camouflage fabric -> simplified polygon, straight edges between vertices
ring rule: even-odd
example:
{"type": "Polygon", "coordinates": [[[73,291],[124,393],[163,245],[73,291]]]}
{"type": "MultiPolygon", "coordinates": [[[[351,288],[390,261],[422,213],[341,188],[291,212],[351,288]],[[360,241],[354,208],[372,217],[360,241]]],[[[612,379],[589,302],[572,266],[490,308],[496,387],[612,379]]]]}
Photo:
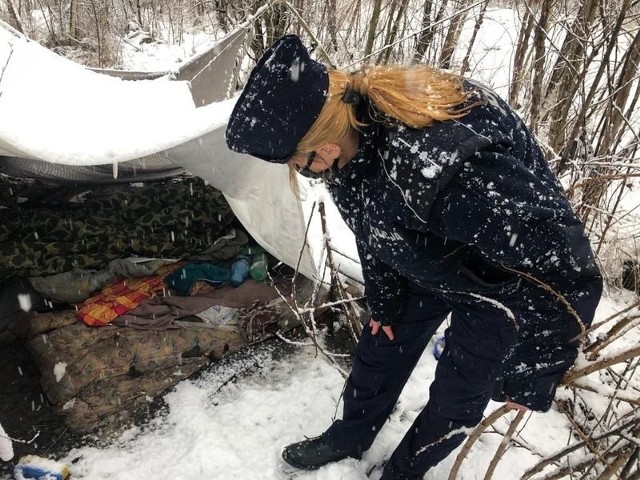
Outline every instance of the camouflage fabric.
{"type": "MultiPolygon", "coordinates": [[[[41,384],[47,397],[71,431],[83,433],[91,432],[108,435],[120,426],[130,422],[135,414],[149,409],[149,400],[208,364],[245,348],[250,344],[270,338],[276,330],[287,331],[300,325],[300,318],[291,306],[307,304],[313,296],[320,304],[326,299],[327,290],[316,291],[313,282],[299,275],[295,291],[289,283],[283,298],[279,296],[288,282],[280,280],[278,290],[264,283],[255,282],[253,287],[245,284],[246,290],[239,299],[235,294],[240,289],[229,288],[215,296],[216,304],[236,305],[243,310],[241,325],[220,325],[189,322],[181,328],[169,330],[142,330],[129,327],[108,326],[101,328],[92,328],[76,320],[73,310],[35,314],[30,317],[28,345],[41,372],[41,384]],[[264,303],[253,304],[253,298],[260,298],[264,303]],[[296,295],[295,303],[291,297],[292,289],[296,295]],[[62,372],[56,366],[61,364],[65,366],[62,372]],[[254,309],[260,313],[255,315],[250,312],[254,309]]],[[[186,297],[176,297],[184,307],[186,297]]],[[[184,318],[193,318],[188,314],[184,318]]]]}
{"type": "Polygon", "coordinates": [[[115,427],[130,420],[137,410],[148,407],[149,400],[206,365],[209,361],[239,350],[247,345],[241,328],[223,326],[210,330],[135,330],[123,327],[92,328],[77,322],[72,311],[46,313],[32,318],[29,347],[42,374],[41,383],[49,400],[71,430],[83,433],[99,428],[115,427]],[[53,369],[60,361],[66,365],[62,376],[56,376],[53,369]],[[59,328],[50,329],[53,323],[59,328]]]}
{"type": "Polygon", "coordinates": [[[162,258],[184,258],[207,249],[230,230],[235,217],[222,193],[196,177],[183,177],[145,184],[139,187],[129,185],[65,186],[14,180],[0,176],[0,281],[15,276],[25,277],[50,275],[76,269],[102,269],[113,259],[140,256],[162,258]]]}

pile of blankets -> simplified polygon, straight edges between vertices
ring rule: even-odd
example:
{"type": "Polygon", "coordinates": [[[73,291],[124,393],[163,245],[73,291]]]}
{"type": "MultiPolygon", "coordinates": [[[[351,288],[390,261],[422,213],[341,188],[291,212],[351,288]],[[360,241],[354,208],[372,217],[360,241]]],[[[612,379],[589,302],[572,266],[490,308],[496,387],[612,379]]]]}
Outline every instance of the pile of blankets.
{"type": "MultiPolygon", "coordinates": [[[[228,267],[240,253],[256,246],[238,223],[222,193],[195,177],[186,176],[147,184],[88,186],[47,184],[0,177],[0,285],[19,292],[19,308],[29,312],[28,345],[40,369],[43,391],[70,429],[76,432],[108,431],[132,420],[135,414],[145,410],[154,397],[210,362],[300,324],[292,305],[311,298],[311,286],[301,277],[299,289],[281,275],[262,282],[249,279],[235,288],[228,284],[228,267]]],[[[16,302],[15,293],[1,298],[16,302]]],[[[17,304],[3,311],[18,310],[17,304]]]]}
{"type": "MultiPolygon", "coordinates": [[[[133,420],[136,414],[145,412],[153,398],[211,362],[272,336],[279,331],[287,331],[299,325],[299,319],[292,309],[292,286],[290,281],[271,283],[248,280],[236,288],[229,286],[203,290],[189,297],[156,297],[138,308],[142,321],[155,317],[175,328],[155,329],[126,325],[137,317],[134,313],[120,317],[114,325],[94,329],[78,321],[73,310],[37,314],[31,318],[28,345],[40,369],[43,389],[58,414],[62,415],[67,426],[74,432],[97,432],[108,433],[133,420]]],[[[302,303],[311,296],[310,285],[304,284],[297,288],[297,301],[302,303]]]]}

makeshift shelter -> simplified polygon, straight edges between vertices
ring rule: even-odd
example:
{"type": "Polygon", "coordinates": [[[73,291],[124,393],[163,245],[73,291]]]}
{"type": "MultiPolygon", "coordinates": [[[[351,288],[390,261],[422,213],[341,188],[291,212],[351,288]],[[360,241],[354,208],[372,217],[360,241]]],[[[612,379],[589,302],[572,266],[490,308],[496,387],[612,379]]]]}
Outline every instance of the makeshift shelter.
{"type": "MultiPolygon", "coordinates": [[[[322,240],[319,218],[308,221],[316,195],[309,185],[307,194],[299,198],[291,191],[287,166],[276,166],[227,150],[223,135],[234,100],[229,99],[236,81],[240,56],[248,38],[248,22],[221,39],[212,49],[190,60],[176,72],[149,73],[92,71],[60,57],[0,23],[0,173],[10,177],[33,178],[65,185],[86,186],[87,198],[82,190],[62,198],[93,201],[100,184],[124,184],[164,180],[188,173],[205,181],[196,183],[191,175],[171,185],[185,187],[200,200],[221,191],[221,208],[228,206],[250,237],[275,258],[300,271],[308,280],[325,278],[320,240],[315,251],[304,236],[322,240]]],[[[154,396],[194,372],[212,358],[217,358],[272,335],[275,330],[294,327],[299,320],[287,305],[296,301],[289,286],[247,282],[233,292],[248,291],[243,300],[226,296],[230,290],[209,291],[199,300],[215,311],[215,322],[205,322],[193,311],[156,293],[163,284],[145,279],[144,288],[155,289],[144,298],[163,298],[156,304],[142,302],[140,291],[122,293],[119,289],[128,282],[108,285],[119,297],[117,308],[108,303],[111,315],[125,302],[134,315],[118,323],[107,320],[103,328],[91,328],[79,322],[76,312],[51,312],[31,316],[29,345],[41,369],[44,392],[74,431],[86,431],[118,424],[154,396]],[[155,322],[140,322],[142,306],[155,322]],[[155,319],[169,315],[160,329],[155,319]]],[[[360,275],[355,246],[333,205],[327,205],[333,238],[341,239],[336,248],[345,258],[337,262],[342,272],[359,281],[360,275]]],[[[47,277],[52,271],[37,272],[29,265],[22,272],[30,277],[31,286],[24,284],[24,278],[4,284],[4,293],[25,311],[49,300],[29,291],[25,305],[25,291],[36,285],[34,277],[47,277]]],[[[129,272],[134,266],[109,263],[117,259],[103,256],[104,270],[94,271],[96,264],[86,262],[85,271],[60,280],[66,284],[86,285],[107,274],[118,280],[123,269],[129,272]]],[[[92,214],[77,214],[73,221],[63,216],[52,230],[68,238],[69,230],[84,235],[94,226],[92,214]]],[[[204,229],[232,227],[212,214],[203,220],[204,229]]],[[[157,258],[186,258],[188,254],[159,248],[157,258]]],[[[14,195],[15,204],[3,213],[18,217],[28,210],[18,210],[21,196],[14,195]]],[[[59,199],[47,194],[39,196],[42,207],[54,208],[59,199]]],[[[134,203],[124,194],[118,208],[123,212],[134,203]]],[[[184,220],[189,228],[190,216],[177,213],[167,223],[184,220]]],[[[181,264],[154,265],[154,274],[162,269],[181,268],[181,264]]],[[[137,242],[134,235],[118,242],[120,248],[137,242]]],[[[310,295],[309,282],[299,288],[298,295],[310,295]]],[[[100,315],[91,310],[87,318],[97,318],[104,313],[104,302],[100,304],[100,315]]],[[[113,244],[96,248],[100,253],[113,252],[113,244]]],[[[158,231],[154,223],[151,232],[140,233],[146,240],[158,231]]],[[[35,228],[25,238],[41,240],[35,228]]],[[[174,229],[168,233],[171,248],[175,247],[174,229]]],[[[219,238],[229,242],[228,232],[221,230],[219,238]]],[[[198,248],[196,254],[216,250],[212,248],[198,248]]],[[[16,193],[24,184],[16,183],[11,191],[16,193]]],[[[96,238],[115,236],[97,232],[96,238]]],[[[35,223],[44,216],[33,213],[35,223]]],[[[69,273],[59,266],[55,273],[69,273]]],[[[16,221],[23,233],[28,229],[16,221]]]]}
{"type": "MultiPolygon", "coordinates": [[[[130,81],[92,71],[61,57],[3,25],[0,31],[0,65],[4,66],[0,86],[0,106],[4,114],[0,117],[0,173],[35,171],[39,178],[80,181],[104,180],[115,177],[127,181],[141,181],[158,178],[184,170],[199,176],[223,192],[240,220],[259,243],[276,257],[291,265],[297,264],[299,251],[304,244],[302,212],[300,204],[289,187],[288,172],[285,166],[273,168],[256,159],[227,150],[224,138],[226,121],[233,106],[233,100],[223,101],[228,97],[237,72],[238,59],[249,31],[242,27],[219,41],[218,55],[202,54],[181,68],[175,81],[165,74],[158,79],[130,81]]],[[[308,251],[302,258],[300,269],[306,276],[313,276],[316,271],[308,251]]]]}

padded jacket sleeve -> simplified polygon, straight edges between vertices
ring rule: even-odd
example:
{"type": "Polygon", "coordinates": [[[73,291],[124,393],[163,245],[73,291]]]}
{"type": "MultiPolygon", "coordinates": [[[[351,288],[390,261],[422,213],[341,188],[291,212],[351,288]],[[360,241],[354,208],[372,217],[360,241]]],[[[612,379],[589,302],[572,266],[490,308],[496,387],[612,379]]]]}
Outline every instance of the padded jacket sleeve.
{"type": "Polygon", "coordinates": [[[384,325],[393,325],[402,314],[406,291],[406,280],[397,271],[368,252],[365,245],[358,239],[356,240],[358,251],[360,257],[368,305],[373,319],[384,325]]]}

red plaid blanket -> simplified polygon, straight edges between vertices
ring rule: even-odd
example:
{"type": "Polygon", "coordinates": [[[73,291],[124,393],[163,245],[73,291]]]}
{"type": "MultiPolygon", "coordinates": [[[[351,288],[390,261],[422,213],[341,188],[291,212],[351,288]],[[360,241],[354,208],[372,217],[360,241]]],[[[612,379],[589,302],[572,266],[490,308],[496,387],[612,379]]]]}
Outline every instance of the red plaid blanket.
{"type": "Polygon", "coordinates": [[[76,317],[90,326],[105,326],[120,315],[135,308],[144,301],[153,297],[165,288],[164,277],[169,273],[182,266],[183,261],[161,267],[153,276],[134,278],[126,278],[117,280],[104,288],[100,292],[77,305],[76,317]]]}

